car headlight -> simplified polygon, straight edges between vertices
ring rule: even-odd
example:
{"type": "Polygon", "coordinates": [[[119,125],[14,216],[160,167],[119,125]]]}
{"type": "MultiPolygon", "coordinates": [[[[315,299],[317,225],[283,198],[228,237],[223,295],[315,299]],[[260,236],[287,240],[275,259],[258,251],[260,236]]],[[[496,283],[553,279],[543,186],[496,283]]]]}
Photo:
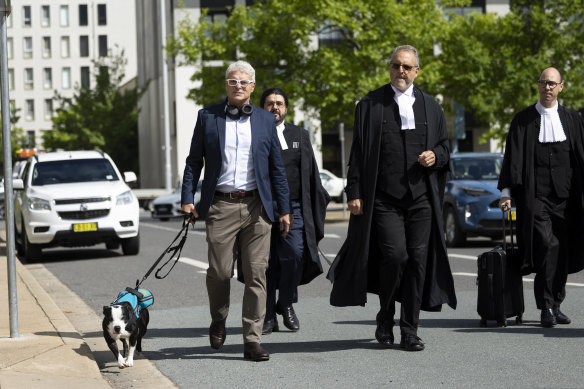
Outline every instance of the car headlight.
{"type": "Polygon", "coordinates": [[[30,197],[29,199],[28,197],[28,205],[31,210],[51,210],[50,202],[44,199],[34,197],[30,197]]]}
{"type": "Polygon", "coordinates": [[[129,191],[127,191],[117,196],[116,201],[116,205],[127,205],[131,204],[133,200],[133,196],[131,190],[129,191]]]}
{"type": "Polygon", "coordinates": [[[474,197],[478,197],[491,195],[492,193],[485,189],[478,188],[464,187],[463,186],[462,190],[465,194],[474,197]]]}

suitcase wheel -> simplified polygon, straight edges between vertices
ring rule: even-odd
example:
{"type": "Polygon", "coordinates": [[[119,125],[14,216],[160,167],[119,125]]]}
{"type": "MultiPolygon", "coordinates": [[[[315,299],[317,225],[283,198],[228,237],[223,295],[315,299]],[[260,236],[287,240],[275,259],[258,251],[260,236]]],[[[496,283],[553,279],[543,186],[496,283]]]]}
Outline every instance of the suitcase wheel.
{"type": "Polygon", "coordinates": [[[480,327],[487,327],[487,321],[485,319],[481,319],[480,322],[480,327]]]}
{"type": "Polygon", "coordinates": [[[522,315],[518,315],[516,318],[516,324],[521,324],[523,323],[522,319],[522,315]]]}
{"type": "Polygon", "coordinates": [[[500,327],[505,327],[507,326],[507,322],[505,318],[504,320],[498,320],[497,322],[497,326],[500,327]]]}

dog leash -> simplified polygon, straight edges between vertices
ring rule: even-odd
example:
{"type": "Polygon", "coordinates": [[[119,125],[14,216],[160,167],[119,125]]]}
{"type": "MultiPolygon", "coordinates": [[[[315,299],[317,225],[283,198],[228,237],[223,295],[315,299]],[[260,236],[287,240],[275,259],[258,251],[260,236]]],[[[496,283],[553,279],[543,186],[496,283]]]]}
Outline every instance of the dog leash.
{"type": "Polygon", "coordinates": [[[135,288],[137,290],[142,282],[144,282],[154,269],[165,256],[167,254],[171,254],[165,263],[156,271],[155,276],[158,279],[164,279],[172,270],[179,260],[182,249],[186,241],[188,231],[191,220],[193,221],[193,228],[196,221],[192,214],[188,215],[185,215],[183,219],[183,224],[181,229],[166,249],[162,253],[141,280],[137,280],[135,288]],[[160,271],[176,256],[175,261],[167,273],[162,276],[159,275],[160,271]],[[181,235],[182,233],[182,238],[178,244],[174,246],[173,245],[181,235]]]}

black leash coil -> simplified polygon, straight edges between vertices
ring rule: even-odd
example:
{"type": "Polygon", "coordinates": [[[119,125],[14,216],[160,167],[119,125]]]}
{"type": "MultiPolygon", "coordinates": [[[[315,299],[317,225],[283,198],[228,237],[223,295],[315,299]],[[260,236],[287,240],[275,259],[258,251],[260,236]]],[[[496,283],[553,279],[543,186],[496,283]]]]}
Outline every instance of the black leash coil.
{"type": "Polygon", "coordinates": [[[150,268],[141,280],[137,280],[135,288],[136,289],[145,281],[159,263],[165,256],[167,254],[171,254],[167,261],[156,271],[155,276],[158,279],[164,279],[172,270],[179,260],[182,249],[186,241],[188,230],[192,220],[193,229],[196,220],[192,214],[185,215],[181,229],[169,245],[150,268]],[[158,275],[161,271],[174,257],[175,260],[170,269],[162,276],[158,275]],[[178,244],[174,246],[173,245],[181,235],[182,233],[182,238],[178,244]]]}

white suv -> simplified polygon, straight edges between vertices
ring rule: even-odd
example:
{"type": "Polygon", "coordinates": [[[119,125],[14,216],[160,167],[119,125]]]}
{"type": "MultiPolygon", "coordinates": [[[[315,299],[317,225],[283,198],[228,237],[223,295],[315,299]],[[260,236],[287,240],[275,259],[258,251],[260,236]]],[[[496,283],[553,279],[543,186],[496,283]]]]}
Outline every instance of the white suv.
{"type": "Polygon", "coordinates": [[[135,255],[139,253],[139,205],[137,199],[125,182],[137,181],[134,172],[125,172],[123,181],[115,164],[107,154],[99,151],[68,151],[35,155],[29,159],[20,179],[14,179],[15,198],[14,205],[16,240],[19,253],[27,260],[41,259],[42,248],[60,246],[73,247],[88,246],[105,242],[107,249],[117,249],[121,244],[124,255],[135,255]]]}

